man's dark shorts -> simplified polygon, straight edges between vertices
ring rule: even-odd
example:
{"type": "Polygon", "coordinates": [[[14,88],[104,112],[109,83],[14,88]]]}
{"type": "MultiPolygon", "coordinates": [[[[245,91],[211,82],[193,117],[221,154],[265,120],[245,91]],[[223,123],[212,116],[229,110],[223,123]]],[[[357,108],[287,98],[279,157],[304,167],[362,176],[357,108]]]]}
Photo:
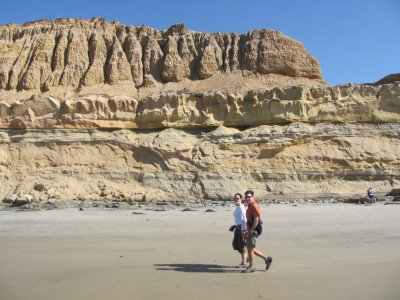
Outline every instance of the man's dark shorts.
{"type": "Polygon", "coordinates": [[[256,239],[258,236],[259,235],[253,232],[249,232],[247,235],[246,240],[246,247],[251,248],[255,248],[256,246],[256,239]]]}

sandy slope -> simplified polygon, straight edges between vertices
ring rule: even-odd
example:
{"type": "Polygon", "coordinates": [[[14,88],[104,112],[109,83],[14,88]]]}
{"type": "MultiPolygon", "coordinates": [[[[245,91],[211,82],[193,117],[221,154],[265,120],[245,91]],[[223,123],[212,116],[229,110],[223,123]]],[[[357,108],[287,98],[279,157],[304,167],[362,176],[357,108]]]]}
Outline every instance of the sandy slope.
{"type": "Polygon", "coordinates": [[[205,212],[206,208],[184,213],[179,209],[161,212],[142,209],[143,214],[132,214],[133,210],[110,210],[88,209],[84,211],[73,209],[33,212],[0,211],[0,300],[29,299],[86,299],[288,299],[398,299],[400,288],[397,282],[400,274],[400,206],[379,204],[372,206],[337,204],[292,206],[284,205],[271,205],[263,208],[265,232],[259,240],[259,248],[273,256],[274,260],[270,270],[265,273],[261,259],[256,261],[257,272],[253,274],[241,274],[233,266],[239,262],[239,256],[230,248],[231,233],[227,230],[232,221],[232,207],[216,207],[214,212],[205,212]]]}

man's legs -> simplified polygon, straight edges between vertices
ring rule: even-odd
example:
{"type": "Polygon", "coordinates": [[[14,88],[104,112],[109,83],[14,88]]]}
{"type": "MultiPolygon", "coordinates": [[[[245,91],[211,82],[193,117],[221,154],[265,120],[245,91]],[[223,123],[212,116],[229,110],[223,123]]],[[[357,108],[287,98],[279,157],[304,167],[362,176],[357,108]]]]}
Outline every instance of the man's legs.
{"type": "Polygon", "coordinates": [[[246,244],[248,252],[249,264],[248,268],[253,267],[254,261],[254,252],[256,244],[256,241],[254,236],[252,232],[249,232],[246,237],[246,244]]]}
{"type": "Polygon", "coordinates": [[[255,271],[254,266],[254,255],[255,255],[261,258],[265,261],[266,266],[266,270],[268,270],[272,262],[272,257],[267,257],[260,251],[255,248],[256,243],[255,238],[251,233],[247,237],[246,241],[247,245],[249,262],[249,265],[246,270],[241,271],[245,273],[250,273],[255,271]]]}
{"type": "Polygon", "coordinates": [[[246,241],[247,253],[249,261],[249,264],[246,269],[242,270],[243,273],[251,273],[255,271],[254,266],[253,268],[254,258],[255,239],[254,236],[250,233],[248,233],[246,237],[246,241]]]}
{"type": "Polygon", "coordinates": [[[265,260],[266,258],[266,256],[260,251],[254,248],[253,251],[255,255],[265,260]]]}
{"type": "Polygon", "coordinates": [[[243,253],[239,253],[241,254],[242,262],[245,266],[246,262],[246,253],[244,250],[243,253]]]}
{"type": "Polygon", "coordinates": [[[272,257],[268,256],[268,257],[265,255],[260,251],[256,249],[253,250],[255,251],[253,251],[255,255],[261,258],[265,261],[266,266],[266,270],[268,270],[272,262],[272,257]]]}
{"type": "Polygon", "coordinates": [[[254,248],[249,246],[247,247],[248,251],[249,265],[246,269],[242,270],[242,273],[251,273],[255,272],[255,268],[253,267],[254,255],[254,248]]]}
{"type": "Polygon", "coordinates": [[[251,247],[246,248],[248,249],[249,265],[248,267],[253,267],[254,257],[254,249],[255,248],[251,247]]]}

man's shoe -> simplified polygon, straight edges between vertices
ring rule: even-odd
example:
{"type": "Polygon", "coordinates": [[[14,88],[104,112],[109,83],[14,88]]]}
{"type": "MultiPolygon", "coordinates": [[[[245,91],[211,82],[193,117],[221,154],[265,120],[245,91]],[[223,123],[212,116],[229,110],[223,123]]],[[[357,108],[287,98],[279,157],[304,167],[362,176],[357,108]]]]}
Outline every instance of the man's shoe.
{"type": "Polygon", "coordinates": [[[244,269],[248,266],[244,263],[242,261],[240,264],[235,267],[239,268],[244,269]]]}
{"type": "Polygon", "coordinates": [[[254,273],[255,272],[255,268],[253,267],[248,267],[240,272],[245,273],[254,273]]]}
{"type": "Polygon", "coordinates": [[[266,265],[266,269],[267,271],[270,267],[272,263],[272,257],[268,256],[265,261],[266,265]]]}

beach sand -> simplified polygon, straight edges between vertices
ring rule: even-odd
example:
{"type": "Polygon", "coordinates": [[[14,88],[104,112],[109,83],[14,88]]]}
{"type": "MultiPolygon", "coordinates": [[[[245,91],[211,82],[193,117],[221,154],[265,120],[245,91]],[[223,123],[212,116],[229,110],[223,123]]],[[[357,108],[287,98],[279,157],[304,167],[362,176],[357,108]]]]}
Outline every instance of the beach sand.
{"type": "Polygon", "coordinates": [[[266,273],[264,261],[256,258],[257,273],[243,274],[234,267],[241,260],[231,247],[232,233],[227,231],[233,220],[233,207],[213,207],[214,212],[205,212],[207,207],[185,212],[180,208],[163,211],[140,209],[132,210],[94,209],[67,209],[31,212],[0,211],[0,299],[8,300],[27,299],[31,300],[152,299],[242,299],[400,299],[400,287],[398,280],[400,273],[400,205],[384,205],[380,203],[370,206],[339,203],[335,204],[271,205],[261,207],[264,221],[264,233],[258,240],[258,248],[274,258],[271,267],[266,273]]]}

